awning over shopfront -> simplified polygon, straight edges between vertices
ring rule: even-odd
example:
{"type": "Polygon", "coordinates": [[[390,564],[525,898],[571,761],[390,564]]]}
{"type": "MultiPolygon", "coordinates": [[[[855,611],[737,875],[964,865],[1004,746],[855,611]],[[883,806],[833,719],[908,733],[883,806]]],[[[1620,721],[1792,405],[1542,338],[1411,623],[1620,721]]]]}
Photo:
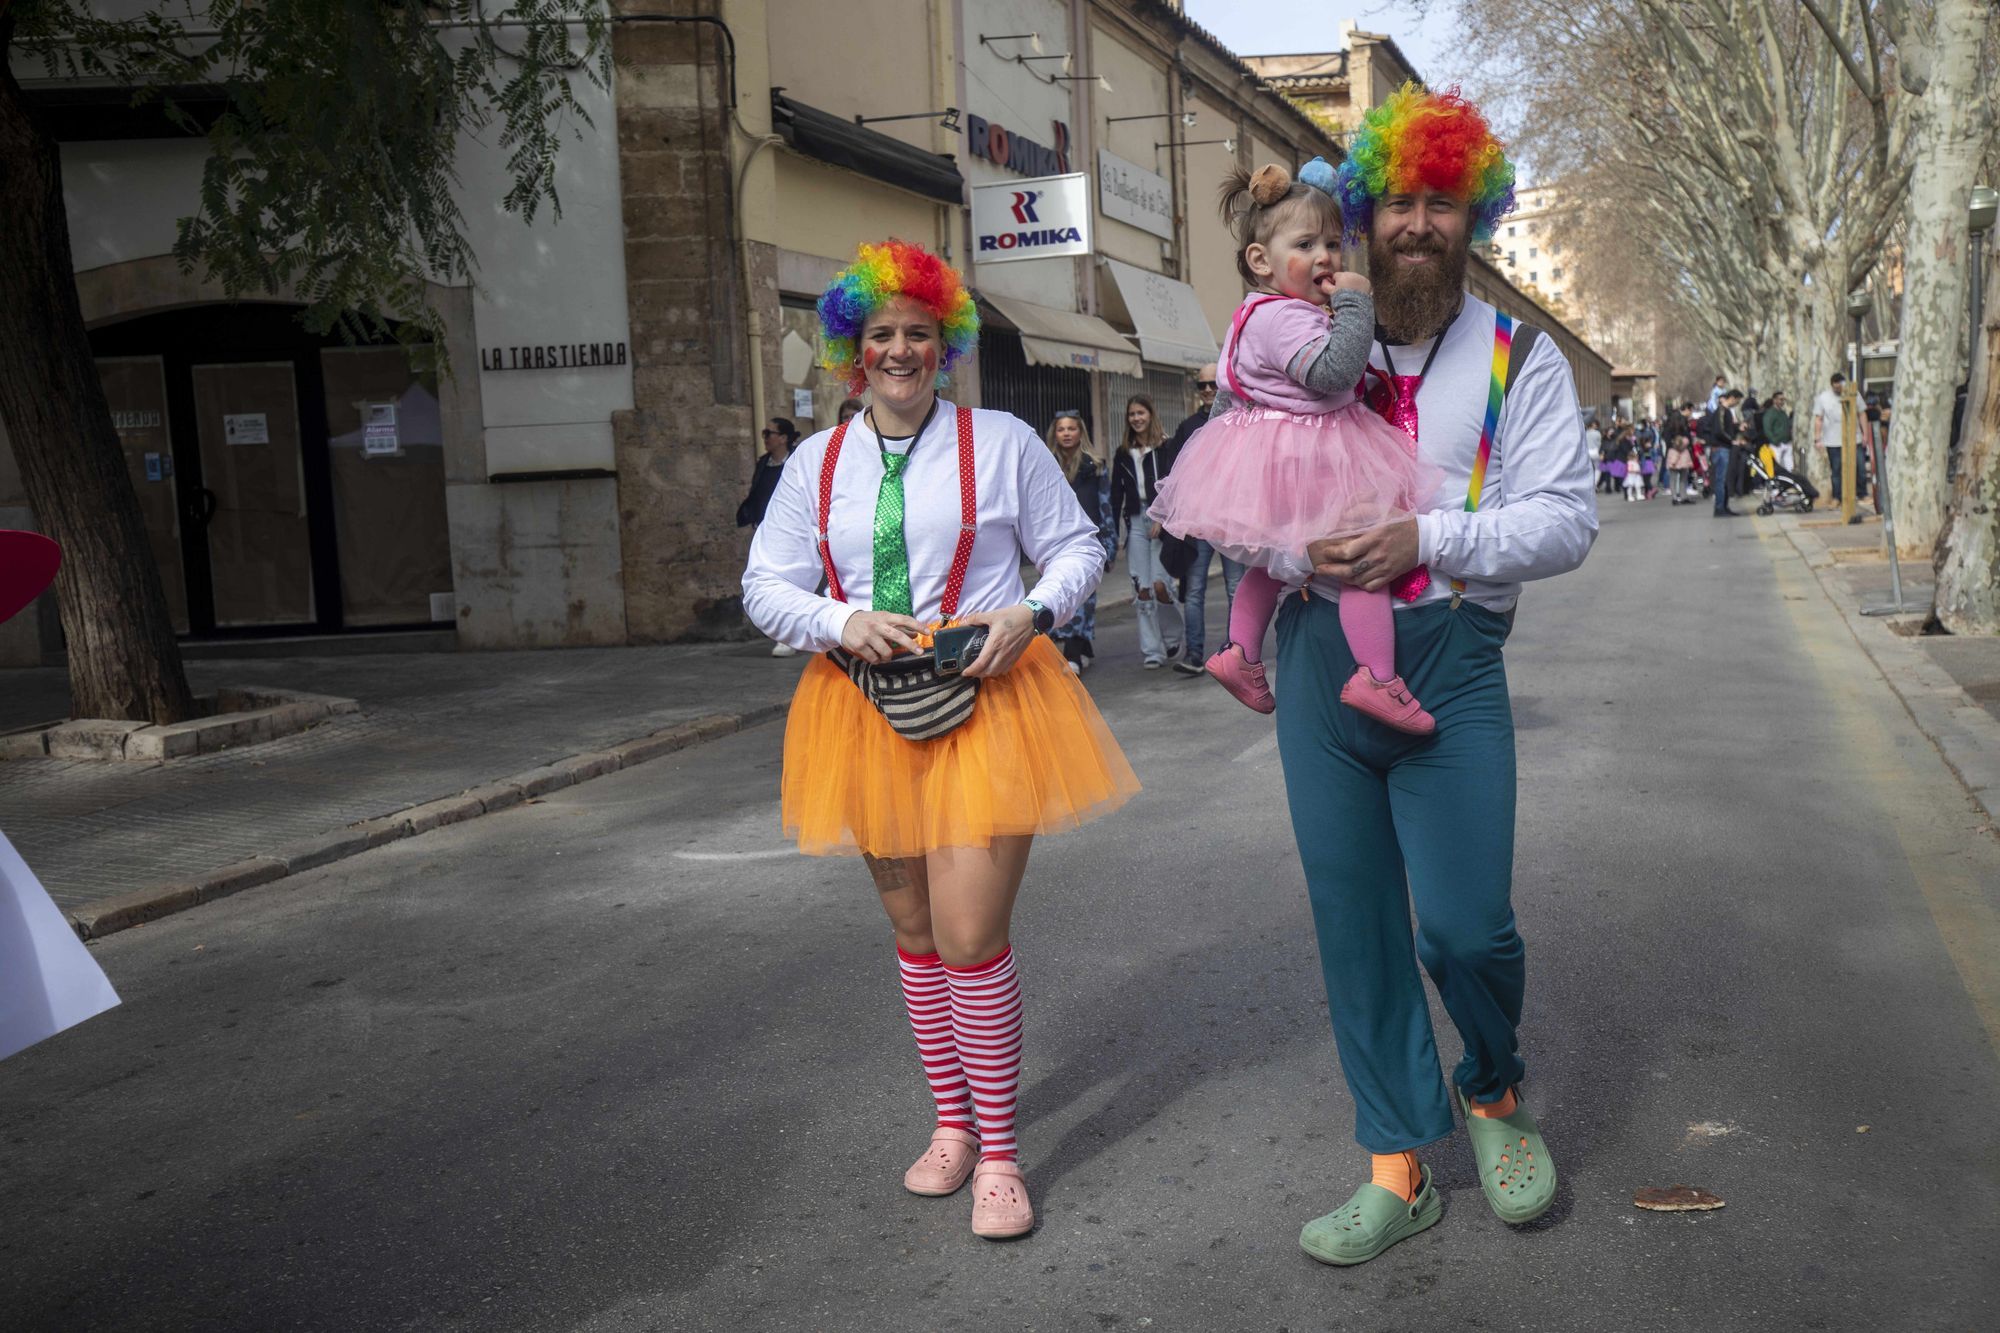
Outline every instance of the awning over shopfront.
{"type": "Polygon", "coordinates": [[[1136,331],[1145,361],[1194,368],[1216,360],[1219,349],[1196,294],[1188,284],[1106,257],[1103,261],[1111,275],[1136,331]]]}
{"type": "Polygon", "coordinates": [[[1128,339],[1103,320],[1089,315],[1049,307],[1011,297],[984,294],[980,297],[1019,332],[1026,360],[1031,364],[1139,376],[1143,373],[1140,355],[1134,352],[1128,339]]]}
{"type": "Polygon", "coordinates": [[[957,205],[964,203],[964,182],[953,158],[925,151],[892,137],[792,99],[774,87],[771,94],[773,127],[788,146],[803,154],[941,202],[957,205]]]}

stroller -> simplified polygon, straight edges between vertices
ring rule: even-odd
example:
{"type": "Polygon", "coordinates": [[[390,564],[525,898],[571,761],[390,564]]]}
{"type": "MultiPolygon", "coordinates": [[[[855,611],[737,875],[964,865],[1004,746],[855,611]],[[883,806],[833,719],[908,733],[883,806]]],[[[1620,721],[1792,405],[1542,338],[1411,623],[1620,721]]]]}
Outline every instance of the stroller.
{"type": "Polygon", "coordinates": [[[1801,476],[1779,465],[1770,446],[1750,451],[1747,460],[1749,469],[1757,485],[1762,486],[1763,496],[1755,512],[1767,517],[1777,511],[1810,513],[1818,496],[1817,490],[1801,476]]]}

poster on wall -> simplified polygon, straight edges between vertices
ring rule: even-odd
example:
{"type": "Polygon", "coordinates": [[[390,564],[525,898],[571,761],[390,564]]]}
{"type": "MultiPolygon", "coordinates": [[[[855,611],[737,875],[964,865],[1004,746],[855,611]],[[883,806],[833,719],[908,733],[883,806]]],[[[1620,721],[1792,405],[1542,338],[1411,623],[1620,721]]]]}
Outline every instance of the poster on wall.
{"type": "Polygon", "coordinates": [[[397,405],[393,402],[370,402],[363,404],[364,431],[363,435],[364,457],[395,456],[400,453],[400,446],[397,421],[397,405]]]}
{"type": "Polygon", "coordinates": [[[270,442],[267,413],[223,414],[224,444],[230,446],[265,444],[270,442]]]}
{"type": "Polygon", "coordinates": [[[1092,253],[1088,177],[1085,172],[973,186],[971,214],[975,263],[989,263],[1086,255],[1092,253]]]}

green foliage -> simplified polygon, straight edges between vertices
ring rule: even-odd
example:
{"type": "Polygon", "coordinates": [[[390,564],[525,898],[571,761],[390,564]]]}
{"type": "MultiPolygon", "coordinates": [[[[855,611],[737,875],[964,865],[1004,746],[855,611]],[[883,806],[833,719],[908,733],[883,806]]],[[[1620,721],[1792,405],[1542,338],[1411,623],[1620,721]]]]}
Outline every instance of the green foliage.
{"type": "Polygon", "coordinates": [[[89,0],[14,0],[12,47],[40,60],[50,77],[115,81],[189,133],[204,133],[183,103],[191,89],[224,96],[225,107],[205,132],[213,151],[204,167],[198,212],[179,220],[175,254],[187,271],[202,270],[233,294],[293,290],[308,304],[302,318],[316,333],[338,328],[353,338],[392,332],[443,361],[442,317],[426,299],[425,279],[453,285],[468,281],[476,264],[457,199],[455,161],[460,141],[496,129],[513,180],[500,205],[529,222],[544,204],[560,217],[555,167],[560,146],[592,123],[570,82],[579,75],[604,88],[609,74],[608,20],[602,0],[510,0],[490,14],[473,0],[211,0],[159,6],[132,18],[101,18],[89,0]]]}

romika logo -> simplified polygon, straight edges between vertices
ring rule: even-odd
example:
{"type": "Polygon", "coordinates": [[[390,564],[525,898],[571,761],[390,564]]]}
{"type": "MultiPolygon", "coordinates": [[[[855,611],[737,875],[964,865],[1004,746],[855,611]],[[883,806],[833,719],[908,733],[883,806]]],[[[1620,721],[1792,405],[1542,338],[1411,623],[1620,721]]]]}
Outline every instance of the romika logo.
{"type": "Polygon", "coordinates": [[[1027,224],[1040,222],[1034,211],[1035,202],[1041,197],[1042,192],[1029,191],[1025,192],[1014,192],[1011,210],[1017,223],[1027,224]]]}
{"type": "Polygon", "coordinates": [[[1052,122],[1058,147],[1053,149],[1011,132],[1001,125],[974,114],[967,114],[966,119],[966,145],[972,155],[1030,177],[1070,173],[1068,154],[1069,132],[1063,121],[1052,122]]]}
{"type": "Polygon", "coordinates": [[[1043,246],[1083,242],[1080,230],[1074,227],[1059,227],[1030,231],[983,234],[978,237],[978,250],[987,251],[1039,248],[1043,246]]]}

